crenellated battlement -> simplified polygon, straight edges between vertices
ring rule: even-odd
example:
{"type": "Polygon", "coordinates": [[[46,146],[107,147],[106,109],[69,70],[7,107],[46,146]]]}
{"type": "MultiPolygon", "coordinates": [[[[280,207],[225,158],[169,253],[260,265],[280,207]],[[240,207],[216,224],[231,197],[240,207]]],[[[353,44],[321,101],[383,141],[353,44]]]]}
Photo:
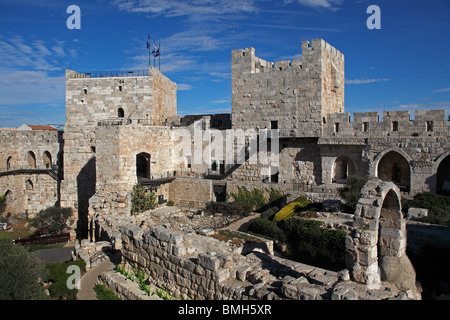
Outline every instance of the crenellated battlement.
{"type": "Polygon", "coordinates": [[[274,61],[267,61],[256,56],[255,53],[255,48],[251,47],[244,49],[232,50],[232,67],[239,67],[242,72],[259,73],[283,71],[290,70],[303,69],[305,63],[309,67],[319,67],[319,65],[312,63],[311,58],[321,58],[325,53],[334,59],[339,60],[343,62],[344,56],[341,52],[322,39],[314,39],[311,43],[308,41],[302,41],[302,58],[298,59],[274,61]]]}
{"type": "Polygon", "coordinates": [[[353,113],[353,122],[350,113],[339,113],[329,114],[323,121],[323,136],[336,136],[340,137],[345,136],[368,137],[376,136],[397,137],[435,137],[439,136],[448,137],[450,128],[450,123],[446,118],[445,110],[414,110],[414,119],[411,119],[411,111],[384,111],[380,120],[380,112],[373,112],[353,113]]]}

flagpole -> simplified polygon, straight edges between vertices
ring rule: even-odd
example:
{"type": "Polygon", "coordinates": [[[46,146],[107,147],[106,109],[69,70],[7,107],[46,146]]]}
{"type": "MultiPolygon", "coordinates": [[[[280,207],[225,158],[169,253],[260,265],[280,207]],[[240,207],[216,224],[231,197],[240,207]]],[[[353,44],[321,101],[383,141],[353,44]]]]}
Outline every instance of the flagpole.
{"type": "Polygon", "coordinates": [[[149,57],[149,68],[151,65],[151,51],[150,46],[151,48],[150,43],[150,32],[148,35],[148,40],[147,45],[149,52],[148,51],[149,57]]]}
{"type": "Polygon", "coordinates": [[[160,68],[161,62],[160,64],[161,60],[161,55],[160,46],[160,42],[159,44],[158,50],[159,54],[158,56],[159,58],[159,70],[160,72],[160,68]]]}
{"type": "Polygon", "coordinates": [[[156,50],[155,39],[154,41],[154,45],[153,43],[154,47],[154,52],[155,50],[154,59],[153,58],[154,61],[154,68],[155,66],[155,58],[156,50]]]}

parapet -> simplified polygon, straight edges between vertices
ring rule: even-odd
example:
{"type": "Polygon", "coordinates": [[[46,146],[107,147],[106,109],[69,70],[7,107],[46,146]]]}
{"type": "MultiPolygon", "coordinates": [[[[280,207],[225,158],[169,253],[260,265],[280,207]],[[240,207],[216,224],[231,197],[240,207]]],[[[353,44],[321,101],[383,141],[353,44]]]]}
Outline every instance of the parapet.
{"type": "Polygon", "coordinates": [[[328,56],[334,59],[344,59],[344,55],[338,50],[322,39],[315,39],[310,42],[308,41],[302,41],[302,59],[295,59],[272,62],[256,57],[255,52],[255,48],[251,47],[244,49],[232,50],[232,70],[247,73],[258,73],[289,70],[296,69],[302,69],[305,63],[308,64],[311,58],[315,59],[319,59],[324,52],[328,53],[328,56]],[[308,59],[303,59],[304,57],[308,57],[308,59]]]}
{"type": "Polygon", "coordinates": [[[327,115],[323,120],[323,136],[331,136],[342,137],[346,136],[365,137],[449,137],[450,122],[446,120],[445,110],[414,110],[414,120],[412,120],[410,111],[384,111],[381,121],[379,112],[374,112],[354,113],[352,123],[350,113],[335,113],[327,115]]]}

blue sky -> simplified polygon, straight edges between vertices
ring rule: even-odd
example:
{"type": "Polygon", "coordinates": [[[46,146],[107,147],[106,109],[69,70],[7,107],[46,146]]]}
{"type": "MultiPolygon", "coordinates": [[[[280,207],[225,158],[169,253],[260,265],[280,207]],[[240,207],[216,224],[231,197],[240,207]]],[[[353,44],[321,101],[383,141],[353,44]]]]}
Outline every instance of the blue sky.
{"type": "Polygon", "coordinates": [[[333,0],[194,0],[190,1],[152,0],[102,0],[98,1],[28,0],[0,0],[0,127],[16,127],[22,124],[63,124],[65,120],[65,94],[64,73],[66,68],[82,72],[128,70],[140,70],[148,67],[148,52],[146,48],[148,33],[161,45],[161,71],[178,84],[178,114],[187,114],[231,112],[231,50],[254,47],[258,57],[271,61],[299,58],[301,53],[301,41],[322,38],[345,54],[346,62],[345,111],[352,112],[394,110],[445,109],[450,114],[450,0],[410,0],[367,1],[333,0]],[[381,29],[369,30],[365,24],[369,16],[366,12],[368,5],[379,5],[381,12],[381,29]],[[70,15],[65,11],[69,5],[78,5],[81,10],[81,29],[67,29],[66,22],[70,15]]]}

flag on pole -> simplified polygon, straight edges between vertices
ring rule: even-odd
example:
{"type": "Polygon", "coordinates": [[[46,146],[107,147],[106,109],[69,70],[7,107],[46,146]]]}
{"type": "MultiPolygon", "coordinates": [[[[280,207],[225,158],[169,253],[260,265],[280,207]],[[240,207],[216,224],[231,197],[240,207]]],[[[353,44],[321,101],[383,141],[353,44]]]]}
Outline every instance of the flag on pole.
{"type": "Polygon", "coordinates": [[[148,34],[148,40],[146,45],[147,47],[148,50],[150,46],[150,34],[148,34]]]}
{"type": "Polygon", "coordinates": [[[156,52],[156,48],[155,41],[154,39],[152,54],[155,54],[156,52]]]}
{"type": "Polygon", "coordinates": [[[160,44],[158,48],[155,52],[155,57],[161,56],[160,55],[160,44]]]}

